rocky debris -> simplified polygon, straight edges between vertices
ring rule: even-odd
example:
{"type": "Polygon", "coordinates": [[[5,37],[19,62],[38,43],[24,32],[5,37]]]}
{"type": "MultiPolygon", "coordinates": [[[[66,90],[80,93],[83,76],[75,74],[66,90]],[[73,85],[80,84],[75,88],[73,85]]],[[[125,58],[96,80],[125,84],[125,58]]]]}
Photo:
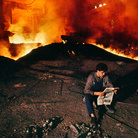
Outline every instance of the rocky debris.
{"type": "Polygon", "coordinates": [[[78,135],[79,133],[78,128],[77,130],[76,126],[71,124],[70,127],[71,130],[78,135]]]}
{"type": "MultiPolygon", "coordinates": [[[[36,124],[27,126],[22,128],[14,129],[13,137],[23,136],[31,138],[35,137],[42,138],[48,137],[51,134],[49,133],[53,133],[55,128],[63,121],[62,117],[54,117],[49,119],[43,120],[41,121],[36,124]]],[[[71,124],[71,125],[65,128],[69,128],[65,130],[67,137],[69,133],[69,130],[72,133],[74,133],[70,135],[74,137],[77,138],[110,138],[110,136],[104,136],[102,135],[102,131],[99,125],[95,127],[94,126],[92,127],[89,126],[84,123],[77,123],[75,124],[71,124]]]]}
{"type": "Polygon", "coordinates": [[[14,133],[13,135],[14,137],[21,136],[25,136],[30,138],[35,137],[41,138],[46,136],[49,135],[50,132],[57,127],[57,126],[62,120],[62,118],[60,117],[54,117],[52,118],[40,121],[39,123],[32,125],[30,125],[26,127],[17,129],[18,130],[14,129],[14,133]]]}
{"type": "Polygon", "coordinates": [[[79,138],[104,138],[104,136],[102,136],[102,131],[100,127],[100,125],[96,126],[92,126],[92,127],[85,125],[87,124],[81,123],[75,123],[77,124],[72,124],[71,123],[70,128],[73,133],[75,133],[76,137],[79,138]]]}

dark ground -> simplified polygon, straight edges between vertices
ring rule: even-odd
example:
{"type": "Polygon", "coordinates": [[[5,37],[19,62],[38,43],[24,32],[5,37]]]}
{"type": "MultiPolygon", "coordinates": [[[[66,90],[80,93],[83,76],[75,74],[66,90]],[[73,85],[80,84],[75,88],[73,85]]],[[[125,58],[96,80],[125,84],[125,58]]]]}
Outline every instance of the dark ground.
{"type": "Polygon", "coordinates": [[[63,45],[59,44],[54,50],[54,45],[50,49],[50,46],[41,48],[34,50],[28,55],[20,59],[16,62],[7,58],[0,57],[0,72],[0,110],[0,137],[23,137],[27,138],[29,137],[68,138],[85,138],[89,127],[90,119],[87,112],[85,103],[83,101],[84,96],[83,92],[87,77],[91,71],[95,71],[95,67],[99,62],[103,62],[107,64],[109,68],[109,76],[114,85],[120,87],[116,99],[117,103],[115,104],[116,114],[105,113],[101,126],[102,132],[102,136],[117,138],[138,138],[138,120],[137,122],[138,115],[138,91],[137,86],[138,63],[135,61],[114,56],[95,48],[92,50],[88,44],[88,49],[78,49],[78,54],[74,55],[65,53],[68,47],[60,48],[63,45]],[[80,126],[79,133],[72,132],[71,126],[76,124],[80,126]],[[45,126],[47,122],[52,120],[53,124],[51,128],[45,126]],[[85,56],[87,52],[89,56],[85,56]]]}

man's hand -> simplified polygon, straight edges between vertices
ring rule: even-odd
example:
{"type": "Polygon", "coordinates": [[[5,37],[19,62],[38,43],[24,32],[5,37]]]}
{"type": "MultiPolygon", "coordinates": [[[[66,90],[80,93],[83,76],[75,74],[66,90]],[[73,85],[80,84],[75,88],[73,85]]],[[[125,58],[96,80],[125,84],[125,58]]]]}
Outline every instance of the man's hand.
{"type": "Polygon", "coordinates": [[[101,91],[103,92],[94,92],[94,95],[100,96],[104,96],[105,92],[101,91]]]}
{"type": "Polygon", "coordinates": [[[118,89],[119,91],[119,87],[115,87],[115,90],[112,92],[116,94],[117,92],[118,89]]]}
{"type": "Polygon", "coordinates": [[[117,92],[117,90],[115,90],[112,92],[116,94],[117,92]]]}
{"type": "Polygon", "coordinates": [[[105,92],[99,92],[99,96],[104,96],[105,92]]]}

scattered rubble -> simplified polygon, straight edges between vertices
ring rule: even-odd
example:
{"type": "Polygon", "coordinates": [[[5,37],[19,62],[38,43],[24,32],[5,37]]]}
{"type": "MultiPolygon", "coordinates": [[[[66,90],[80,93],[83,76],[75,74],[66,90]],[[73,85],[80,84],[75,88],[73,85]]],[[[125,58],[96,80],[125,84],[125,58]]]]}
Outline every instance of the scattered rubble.
{"type": "Polygon", "coordinates": [[[41,120],[43,121],[36,123],[38,124],[30,125],[29,125],[26,127],[18,129],[14,129],[14,133],[13,136],[16,137],[20,135],[20,136],[31,137],[29,138],[33,137],[37,137],[39,138],[44,137],[48,135],[49,135],[50,132],[57,127],[57,126],[62,120],[62,118],[60,117],[55,117],[45,120],[41,120]]]}

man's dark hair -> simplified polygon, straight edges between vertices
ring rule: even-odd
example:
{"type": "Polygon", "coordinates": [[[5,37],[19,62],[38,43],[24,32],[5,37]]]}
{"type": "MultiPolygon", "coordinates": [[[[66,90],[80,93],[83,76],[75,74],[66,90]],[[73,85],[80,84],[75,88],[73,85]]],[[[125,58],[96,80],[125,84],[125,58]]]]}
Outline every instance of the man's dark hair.
{"type": "Polygon", "coordinates": [[[107,65],[103,63],[99,63],[98,65],[97,63],[96,70],[97,70],[106,72],[108,69],[107,65]]]}

